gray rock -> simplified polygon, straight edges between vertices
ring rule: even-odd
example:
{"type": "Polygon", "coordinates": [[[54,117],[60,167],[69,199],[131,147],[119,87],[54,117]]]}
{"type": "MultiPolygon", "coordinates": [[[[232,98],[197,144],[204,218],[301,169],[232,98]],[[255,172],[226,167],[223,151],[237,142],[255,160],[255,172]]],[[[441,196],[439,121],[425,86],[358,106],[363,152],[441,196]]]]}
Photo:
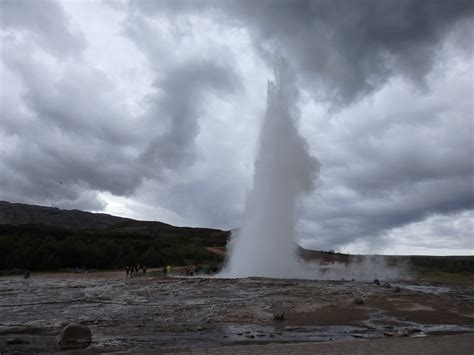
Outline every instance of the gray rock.
{"type": "Polygon", "coordinates": [[[378,279],[374,279],[373,283],[377,285],[380,285],[380,281],[378,279]]]}
{"type": "Polygon", "coordinates": [[[399,331],[398,334],[398,336],[403,337],[408,337],[410,334],[407,329],[402,330],[404,331],[399,331]]]}
{"type": "Polygon", "coordinates": [[[281,310],[276,310],[275,312],[274,310],[273,316],[273,320],[276,320],[280,321],[285,319],[285,312],[281,310]]]}
{"type": "Polygon", "coordinates": [[[361,305],[364,304],[364,300],[362,298],[358,297],[353,300],[353,304],[357,305],[361,305]]]}
{"type": "Polygon", "coordinates": [[[421,329],[415,328],[411,327],[413,328],[406,328],[405,331],[410,335],[414,334],[422,332],[421,331],[421,329]]]}
{"type": "Polygon", "coordinates": [[[383,286],[386,288],[390,288],[393,287],[389,284],[391,283],[385,282],[383,286]]]}
{"type": "Polygon", "coordinates": [[[57,343],[61,351],[62,350],[75,349],[86,348],[90,343],[92,335],[90,328],[84,325],[76,324],[72,323],[63,328],[56,338],[57,343]]]}

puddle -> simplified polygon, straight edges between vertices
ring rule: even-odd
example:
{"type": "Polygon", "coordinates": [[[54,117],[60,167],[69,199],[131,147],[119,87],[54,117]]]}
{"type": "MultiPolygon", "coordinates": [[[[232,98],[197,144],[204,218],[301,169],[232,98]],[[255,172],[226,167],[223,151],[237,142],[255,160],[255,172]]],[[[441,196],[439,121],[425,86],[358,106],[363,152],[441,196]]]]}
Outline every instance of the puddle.
{"type": "Polygon", "coordinates": [[[432,294],[441,294],[453,292],[452,288],[448,286],[425,285],[418,284],[400,283],[399,283],[395,283],[392,285],[401,287],[408,290],[418,292],[432,294]]]}
{"type": "Polygon", "coordinates": [[[419,337],[437,334],[451,334],[467,332],[474,332],[474,325],[464,325],[442,324],[422,324],[411,321],[403,320],[386,315],[384,311],[379,311],[371,314],[369,319],[363,322],[363,324],[372,329],[381,336],[387,335],[388,332],[392,336],[400,336],[419,337]]]}
{"type": "Polygon", "coordinates": [[[364,327],[350,326],[273,326],[249,325],[232,324],[225,327],[225,332],[228,336],[230,340],[236,341],[271,342],[277,341],[282,342],[324,341],[339,341],[358,338],[375,338],[381,336],[376,331],[364,327]]]}

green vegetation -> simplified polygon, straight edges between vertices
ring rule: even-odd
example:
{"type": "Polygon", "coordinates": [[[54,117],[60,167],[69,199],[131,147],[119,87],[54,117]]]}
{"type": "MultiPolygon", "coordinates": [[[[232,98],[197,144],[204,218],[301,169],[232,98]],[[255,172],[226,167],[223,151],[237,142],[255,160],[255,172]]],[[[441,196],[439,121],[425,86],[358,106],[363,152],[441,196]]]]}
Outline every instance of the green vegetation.
{"type": "Polygon", "coordinates": [[[34,271],[55,270],[67,268],[102,269],[123,268],[126,264],[141,263],[149,267],[156,267],[169,264],[180,266],[189,264],[196,260],[206,264],[217,264],[223,262],[222,257],[209,252],[204,248],[211,246],[224,246],[227,241],[228,233],[205,228],[183,228],[175,227],[156,222],[140,222],[132,221],[118,224],[103,230],[91,230],[75,231],[59,227],[42,225],[0,225],[0,270],[19,269],[26,269],[34,271]]]}
{"type": "MultiPolygon", "coordinates": [[[[222,263],[223,257],[207,251],[204,247],[225,247],[230,233],[218,230],[199,228],[177,227],[162,223],[129,220],[101,229],[75,230],[62,227],[40,224],[28,224],[18,225],[0,224],[0,275],[17,274],[23,270],[44,271],[79,268],[84,269],[112,269],[123,268],[127,265],[138,263],[151,267],[159,267],[163,265],[182,266],[189,265],[196,261],[202,264],[217,265],[222,263]]],[[[352,261],[360,261],[366,257],[381,259],[390,266],[399,266],[407,269],[415,277],[452,280],[454,276],[471,279],[474,274],[474,256],[449,256],[445,257],[427,256],[362,256],[299,249],[299,255],[306,260],[317,260],[321,262],[336,262],[348,263],[352,261]]]]}
{"type": "Polygon", "coordinates": [[[473,280],[474,270],[474,256],[432,256],[414,255],[410,256],[378,255],[354,255],[338,253],[331,251],[316,251],[299,248],[298,253],[305,261],[316,261],[323,264],[326,263],[338,262],[346,264],[353,262],[362,262],[367,258],[375,262],[379,261],[382,265],[386,265],[390,267],[398,267],[402,270],[408,271],[411,276],[425,279],[434,280],[439,279],[448,281],[453,280],[473,280]]]}
{"type": "Polygon", "coordinates": [[[426,272],[432,272],[434,271],[444,273],[474,273],[474,256],[451,256],[447,257],[427,256],[412,256],[410,260],[414,268],[419,272],[425,273],[426,272]]]}

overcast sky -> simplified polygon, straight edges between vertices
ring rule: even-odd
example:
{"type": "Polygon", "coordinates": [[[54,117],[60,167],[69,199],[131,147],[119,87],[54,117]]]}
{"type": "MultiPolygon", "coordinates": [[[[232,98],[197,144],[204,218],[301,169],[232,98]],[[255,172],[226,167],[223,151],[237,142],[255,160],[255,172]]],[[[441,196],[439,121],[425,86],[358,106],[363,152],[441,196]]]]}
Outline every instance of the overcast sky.
{"type": "Polygon", "coordinates": [[[1,42],[0,83],[0,200],[105,212],[138,219],[157,220],[178,225],[235,228],[240,226],[246,193],[251,187],[258,134],[265,108],[267,80],[273,78],[272,59],[276,53],[285,57],[298,74],[299,102],[299,129],[322,166],[314,193],[306,196],[299,209],[298,243],[309,248],[358,253],[413,254],[474,254],[474,67],[474,4],[473,0],[235,1],[114,1],[0,0],[1,42]]]}

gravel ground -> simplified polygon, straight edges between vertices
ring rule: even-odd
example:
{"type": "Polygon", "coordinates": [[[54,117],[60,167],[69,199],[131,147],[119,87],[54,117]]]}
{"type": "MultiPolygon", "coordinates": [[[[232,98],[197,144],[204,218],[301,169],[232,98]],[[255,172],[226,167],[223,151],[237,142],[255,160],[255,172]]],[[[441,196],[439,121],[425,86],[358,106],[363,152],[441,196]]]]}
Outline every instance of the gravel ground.
{"type": "Polygon", "coordinates": [[[337,344],[352,341],[369,344],[378,339],[434,339],[440,336],[474,331],[474,285],[407,281],[391,282],[390,287],[382,285],[353,281],[288,280],[255,278],[237,279],[162,277],[146,277],[126,278],[123,272],[82,274],[34,274],[27,280],[17,277],[0,277],[0,353],[43,353],[59,351],[54,338],[67,323],[79,323],[89,326],[94,335],[87,351],[100,352],[132,351],[176,352],[219,347],[262,346],[271,343],[286,347],[288,343],[317,342],[337,344]],[[276,315],[283,315],[283,320],[274,320],[276,315]]]}

